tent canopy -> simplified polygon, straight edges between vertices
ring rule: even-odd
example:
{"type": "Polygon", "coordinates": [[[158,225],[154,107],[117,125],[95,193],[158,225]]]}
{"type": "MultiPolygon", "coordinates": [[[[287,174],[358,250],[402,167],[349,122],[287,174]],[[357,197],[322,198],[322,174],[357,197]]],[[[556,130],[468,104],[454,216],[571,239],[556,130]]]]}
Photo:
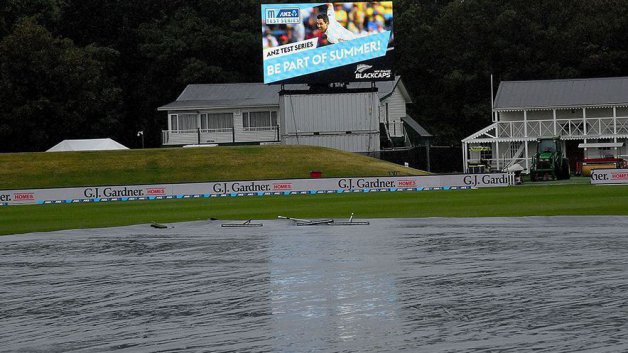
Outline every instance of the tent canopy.
{"type": "Polygon", "coordinates": [[[47,152],[79,151],[88,151],[111,150],[115,150],[128,149],[127,147],[109,138],[103,138],[101,139],[84,139],[64,140],[59,143],[46,151],[47,152]]]}

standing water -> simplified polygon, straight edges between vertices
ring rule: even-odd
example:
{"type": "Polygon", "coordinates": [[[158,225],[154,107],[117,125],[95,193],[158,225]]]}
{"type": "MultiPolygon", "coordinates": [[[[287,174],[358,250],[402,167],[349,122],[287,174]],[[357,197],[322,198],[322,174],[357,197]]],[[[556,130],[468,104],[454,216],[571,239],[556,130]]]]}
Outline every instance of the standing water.
{"type": "Polygon", "coordinates": [[[222,228],[219,221],[179,223],[168,229],[154,229],[146,225],[117,228],[66,231],[0,237],[0,351],[15,352],[397,352],[402,350],[428,352],[628,352],[628,217],[531,217],[527,218],[423,219],[375,219],[367,226],[296,226],[287,220],[261,221],[264,227],[222,228]]]}

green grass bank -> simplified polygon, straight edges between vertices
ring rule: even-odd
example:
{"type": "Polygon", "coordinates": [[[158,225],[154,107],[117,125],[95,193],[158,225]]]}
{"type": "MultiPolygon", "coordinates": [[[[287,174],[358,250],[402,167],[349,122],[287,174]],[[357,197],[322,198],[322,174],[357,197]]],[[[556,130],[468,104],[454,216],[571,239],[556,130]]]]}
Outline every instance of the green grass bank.
{"type": "Polygon", "coordinates": [[[125,185],[216,181],[309,178],[312,170],[322,171],[324,177],[377,176],[398,175],[422,175],[422,171],[364,156],[328,148],[305,146],[270,145],[266,146],[211,147],[201,148],[170,148],[112,151],[46,153],[20,153],[0,154],[0,190],[37,188],[66,187],[90,185],[125,185]]]}

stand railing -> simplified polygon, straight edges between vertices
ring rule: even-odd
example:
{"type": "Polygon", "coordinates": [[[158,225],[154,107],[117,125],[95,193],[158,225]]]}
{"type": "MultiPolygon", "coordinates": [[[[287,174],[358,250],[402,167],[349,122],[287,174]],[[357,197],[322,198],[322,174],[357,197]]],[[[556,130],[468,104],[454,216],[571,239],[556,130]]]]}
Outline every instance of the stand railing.
{"type": "Polygon", "coordinates": [[[606,136],[618,134],[628,134],[628,117],[617,118],[615,125],[613,117],[601,117],[603,118],[571,119],[556,119],[556,127],[553,120],[513,121],[506,121],[496,122],[497,138],[533,138],[553,136],[560,136],[564,138],[574,137],[579,138],[586,136],[606,136]]]}
{"type": "Polygon", "coordinates": [[[162,130],[162,145],[173,145],[206,144],[239,143],[270,142],[276,142],[280,141],[279,130],[278,126],[266,128],[248,128],[244,130],[240,130],[232,128],[214,129],[167,130],[162,130]]]}

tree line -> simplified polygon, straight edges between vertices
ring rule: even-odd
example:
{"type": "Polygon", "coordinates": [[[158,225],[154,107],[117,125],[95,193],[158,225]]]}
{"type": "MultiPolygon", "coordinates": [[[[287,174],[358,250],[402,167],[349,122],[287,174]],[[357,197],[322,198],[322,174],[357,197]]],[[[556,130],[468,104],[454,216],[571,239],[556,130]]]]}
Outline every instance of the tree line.
{"type": "MultiPolygon", "coordinates": [[[[167,119],[156,108],[175,99],[185,86],[192,83],[262,82],[261,60],[260,1],[192,0],[4,0],[0,5],[0,152],[43,151],[64,139],[111,137],[128,146],[140,147],[136,131],[144,130],[146,147],[159,147],[167,119]]],[[[409,113],[437,137],[436,143],[451,145],[490,123],[490,81],[513,80],[628,76],[628,2],[621,0],[448,0],[394,0],[395,70],[402,77],[414,101],[409,113]]]]}

